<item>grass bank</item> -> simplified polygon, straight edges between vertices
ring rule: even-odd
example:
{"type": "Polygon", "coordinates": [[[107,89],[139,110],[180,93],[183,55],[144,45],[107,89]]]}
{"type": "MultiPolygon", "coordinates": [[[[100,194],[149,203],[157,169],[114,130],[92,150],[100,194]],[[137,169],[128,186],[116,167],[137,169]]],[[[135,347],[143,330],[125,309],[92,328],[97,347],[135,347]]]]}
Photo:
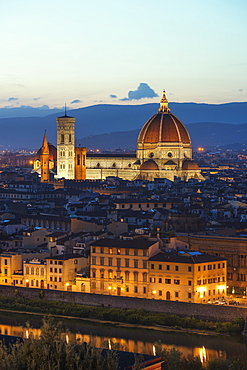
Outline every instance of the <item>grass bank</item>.
{"type": "Polygon", "coordinates": [[[80,304],[57,301],[48,301],[44,299],[28,299],[21,297],[6,297],[0,296],[0,308],[13,311],[20,311],[28,313],[37,313],[45,315],[55,315],[68,316],[76,318],[94,319],[131,324],[135,324],[147,326],[166,326],[177,329],[192,329],[204,331],[233,334],[240,333],[243,331],[244,323],[244,318],[237,318],[232,322],[218,322],[199,320],[192,316],[188,317],[182,317],[175,315],[160,313],[155,313],[147,312],[141,309],[123,309],[106,307],[82,305],[80,304]]]}

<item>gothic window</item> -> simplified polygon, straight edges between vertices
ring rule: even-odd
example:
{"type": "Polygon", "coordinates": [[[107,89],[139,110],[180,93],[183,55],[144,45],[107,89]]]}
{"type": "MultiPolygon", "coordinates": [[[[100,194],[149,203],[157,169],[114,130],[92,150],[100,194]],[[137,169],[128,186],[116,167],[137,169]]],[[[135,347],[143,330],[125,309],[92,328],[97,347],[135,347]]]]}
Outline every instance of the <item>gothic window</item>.
{"type": "Polygon", "coordinates": [[[72,139],[71,141],[71,134],[69,134],[69,141],[71,144],[72,139]]]}
{"type": "Polygon", "coordinates": [[[64,134],[61,134],[61,143],[64,143],[64,134]]]}
{"type": "Polygon", "coordinates": [[[80,154],[77,154],[77,165],[80,165],[80,154]]]}

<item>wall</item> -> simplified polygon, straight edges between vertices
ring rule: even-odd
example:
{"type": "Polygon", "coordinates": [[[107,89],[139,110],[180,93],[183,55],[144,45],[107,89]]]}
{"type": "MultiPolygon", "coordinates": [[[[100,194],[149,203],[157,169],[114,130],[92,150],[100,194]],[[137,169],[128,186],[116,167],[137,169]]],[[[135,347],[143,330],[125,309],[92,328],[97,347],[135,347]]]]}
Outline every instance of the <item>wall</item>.
{"type": "MultiPolygon", "coordinates": [[[[141,308],[144,310],[154,312],[161,312],[171,314],[175,314],[183,316],[194,316],[197,318],[222,321],[231,321],[239,317],[243,317],[246,318],[247,314],[247,308],[230,306],[224,306],[208,305],[180,302],[156,300],[137,298],[110,296],[86,293],[81,293],[50,290],[43,290],[45,299],[50,300],[54,300],[82,304],[99,306],[103,305],[107,307],[113,307],[126,309],[131,308],[141,308]]],[[[41,289],[12,287],[0,285],[0,295],[12,297],[16,296],[17,289],[19,296],[30,298],[39,298],[41,289]]]]}

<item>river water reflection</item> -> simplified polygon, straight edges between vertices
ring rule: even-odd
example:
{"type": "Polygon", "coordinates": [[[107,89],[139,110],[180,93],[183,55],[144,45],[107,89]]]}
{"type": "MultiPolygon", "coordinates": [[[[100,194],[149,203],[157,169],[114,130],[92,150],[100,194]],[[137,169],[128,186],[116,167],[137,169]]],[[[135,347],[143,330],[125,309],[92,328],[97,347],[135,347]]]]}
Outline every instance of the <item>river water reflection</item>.
{"type": "MultiPolygon", "coordinates": [[[[87,320],[69,319],[62,319],[65,335],[67,342],[77,340],[91,342],[97,347],[106,347],[108,346],[125,351],[140,353],[153,354],[153,344],[159,340],[164,348],[170,348],[173,346],[185,356],[191,355],[194,356],[200,356],[201,360],[206,362],[216,358],[228,358],[234,356],[240,356],[247,361],[246,346],[242,336],[215,336],[203,335],[180,332],[167,332],[136,328],[131,328],[93,322],[87,320]]],[[[42,324],[42,316],[24,314],[0,312],[0,334],[19,336],[25,338],[29,337],[31,333],[35,337],[40,336],[40,328],[42,324]],[[31,325],[28,329],[26,326],[27,322],[31,325]]],[[[57,321],[61,321],[61,319],[54,319],[57,321]]]]}

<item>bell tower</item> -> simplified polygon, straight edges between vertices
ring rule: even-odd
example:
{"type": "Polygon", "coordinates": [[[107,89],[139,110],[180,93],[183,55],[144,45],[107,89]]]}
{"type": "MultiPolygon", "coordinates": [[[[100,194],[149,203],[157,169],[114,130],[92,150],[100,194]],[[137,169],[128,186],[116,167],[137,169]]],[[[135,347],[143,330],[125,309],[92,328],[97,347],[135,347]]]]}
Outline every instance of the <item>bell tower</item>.
{"type": "Polygon", "coordinates": [[[41,150],[41,182],[49,182],[50,178],[49,163],[49,159],[50,153],[49,146],[46,135],[46,130],[44,134],[43,142],[41,150]]]}
{"type": "Polygon", "coordinates": [[[74,167],[75,153],[74,147],[75,143],[75,135],[74,130],[75,122],[75,118],[67,116],[66,111],[66,106],[65,109],[65,115],[57,118],[57,174],[57,178],[74,179],[75,177],[75,171],[74,167]]]}

